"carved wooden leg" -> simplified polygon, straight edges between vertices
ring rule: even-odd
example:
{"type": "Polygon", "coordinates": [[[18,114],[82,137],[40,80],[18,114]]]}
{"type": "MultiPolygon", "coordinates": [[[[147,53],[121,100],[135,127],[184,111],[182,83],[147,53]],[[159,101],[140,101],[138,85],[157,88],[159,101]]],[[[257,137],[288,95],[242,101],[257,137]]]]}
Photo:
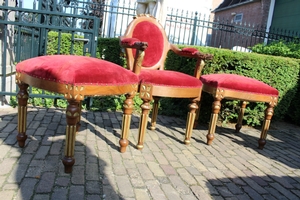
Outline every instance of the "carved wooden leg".
{"type": "Polygon", "coordinates": [[[235,126],[236,129],[235,132],[238,133],[242,127],[242,123],[244,115],[245,110],[247,103],[248,102],[242,101],[240,105],[240,109],[238,118],[237,123],[235,126]]]}
{"type": "Polygon", "coordinates": [[[149,111],[151,108],[150,104],[150,100],[143,99],[143,104],[141,105],[142,111],[141,118],[140,116],[139,130],[139,134],[137,148],[138,149],[140,150],[143,149],[144,140],[145,132],[146,134],[147,123],[148,119],[149,111]]]}
{"type": "Polygon", "coordinates": [[[76,126],[76,133],[78,133],[80,129],[81,125],[81,115],[82,105],[82,101],[80,101],[78,107],[79,105],[79,113],[78,120],[76,126]]]}
{"type": "Polygon", "coordinates": [[[201,101],[200,100],[197,104],[198,106],[198,110],[197,108],[196,112],[195,120],[193,128],[196,128],[198,126],[198,122],[200,113],[201,101]]]}
{"type": "Polygon", "coordinates": [[[212,105],[212,112],[209,125],[208,133],[206,137],[207,137],[207,144],[210,145],[211,145],[214,138],[214,136],[216,125],[218,118],[218,114],[221,108],[221,98],[215,98],[215,99],[212,105]]]}
{"type": "Polygon", "coordinates": [[[258,141],[258,146],[259,144],[258,148],[261,149],[263,149],[266,143],[267,132],[269,129],[270,124],[272,116],[273,116],[274,110],[274,105],[270,104],[269,104],[265,111],[265,118],[262,128],[260,139],[258,141]]]}
{"type": "Polygon", "coordinates": [[[156,126],[157,117],[158,113],[159,102],[159,98],[158,97],[154,97],[154,102],[152,110],[151,126],[150,127],[151,130],[155,130],[156,126]]]}
{"type": "Polygon", "coordinates": [[[126,151],[126,147],[127,147],[129,143],[128,140],[128,134],[129,134],[131,118],[134,105],[133,98],[135,95],[135,93],[131,93],[133,94],[127,94],[126,96],[126,100],[124,101],[123,108],[123,113],[122,126],[122,130],[121,137],[119,141],[120,147],[120,152],[122,152],[122,153],[126,151]]]}
{"type": "Polygon", "coordinates": [[[192,133],[194,125],[196,115],[196,111],[198,108],[198,103],[197,105],[198,101],[194,99],[193,99],[191,104],[189,104],[189,111],[187,116],[186,129],[185,137],[184,142],[187,146],[188,145],[190,144],[190,140],[192,133]]]}
{"type": "Polygon", "coordinates": [[[78,101],[72,100],[68,100],[68,105],[66,111],[66,119],[67,123],[66,132],[65,151],[65,155],[62,161],[65,167],[65,173],[71,173],[72,171],[72,166],[73,166],[75,162],[74,155],[75,141],[77,126],[78,118],[80,114],[79,103],[78,101]]]}
{"type": "Polygon", "coordinates": [[[24,147],[26,139],[27,139],[26,131],[27,119],[27,110],[28,94],[27,90],[29,86],[28,84],[20,83],[18,84],[19,88],[19,91],[17,95],[18,103],[18,132],[17,139],[19,147],[24,147]]]}

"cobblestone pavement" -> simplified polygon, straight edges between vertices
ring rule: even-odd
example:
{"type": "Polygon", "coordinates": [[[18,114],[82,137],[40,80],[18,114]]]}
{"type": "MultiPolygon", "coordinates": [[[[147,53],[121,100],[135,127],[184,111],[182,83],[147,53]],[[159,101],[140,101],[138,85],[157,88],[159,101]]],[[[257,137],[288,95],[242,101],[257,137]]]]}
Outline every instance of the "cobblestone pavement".
{"type": "Polygon", "coordinates": [[[119,153],[119,141],[122,116],[122,112],[91,112],[83,111],[81,129],[76,138],[75,157],[76,161],[71,174],[65,174],[61,160],[64,152],[65,116],[64,110],[28,107],[28,138],[24,148],[19,148],[16,141],[17,129],[17,110],[9,107],[1,107],[0,115],[0,200],[16,199],[53,200],[67,199],[74,200],[123,199],[130,200],[136,199],[143,200],[154,199],[158,200],[169,199],[174,200],[181,199],[188,200],[199,199],[203,200],[208,199],[300,199],[300,127],[281,122],[272,123],[264,150],[257,149],[257,141],[260,134],[259,130],[253,128],[243,127],[239,134],[234,133],[232,128],[217,127],[215,140],[211,146],[205,145],[207,126],[197,127],[193,132],[193,137],[191,145],[187,146],[183,144],[185,121],[171,117],[159,116],[156,131],[148,130],[145,140],[145,148],[141,151],[135,149],[137,138],[139,118],[135,114],[132,118],[131,131],[129,139],[130,143],[125,153],[119,153]]]}

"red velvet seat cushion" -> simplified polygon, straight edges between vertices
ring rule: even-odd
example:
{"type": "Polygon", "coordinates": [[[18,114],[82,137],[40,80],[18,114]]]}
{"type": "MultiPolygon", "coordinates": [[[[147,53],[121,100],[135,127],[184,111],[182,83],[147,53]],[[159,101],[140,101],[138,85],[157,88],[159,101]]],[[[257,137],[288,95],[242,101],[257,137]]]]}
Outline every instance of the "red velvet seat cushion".
{"type": "Polygon", "coordinates": [[[255,79],[233,74],[210,74],[208,75],[201,75],[200,79],[204,85],[206,85],[217,88],[227,89],[241,91],[254,93],[263,94],[273,95],[278,96],[279,93],[278,90],[262,82],[255,79]]]}
{"type": "Polygon", "coordinates": [[[16,68],[17,72],[24,73],[30,76],[37,78],[66,84],[79,85],[117,85],[134,84],[138,83],[138,79],[137,75],[130,71],[120,66],[113,63],[95,58],[83,56],[67,55],[52,55],[50,56],[42,56],[29,59],[21,62],[17,64],[16,68]]]}
{"type": "Polygon", "coordinates": [[[200,80],[192,76],[182,73],[174,71],[166,70],[142,70],[139,76],[141,83],[164,86],[177,87],[193,88],[198,87],[202,87],[202,84],[200,80]]]}

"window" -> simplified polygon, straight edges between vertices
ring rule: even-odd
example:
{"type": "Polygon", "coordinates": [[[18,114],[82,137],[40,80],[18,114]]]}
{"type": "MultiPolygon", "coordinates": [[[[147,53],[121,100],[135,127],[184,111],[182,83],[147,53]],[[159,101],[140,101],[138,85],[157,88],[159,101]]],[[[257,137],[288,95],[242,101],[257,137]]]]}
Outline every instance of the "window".
{"type": "Polygon", "coordinates": [[[243,18],[243,14],[241,12],[240,14],[236,14],[234,17],[234,22],[241,22],[243,18]]]}

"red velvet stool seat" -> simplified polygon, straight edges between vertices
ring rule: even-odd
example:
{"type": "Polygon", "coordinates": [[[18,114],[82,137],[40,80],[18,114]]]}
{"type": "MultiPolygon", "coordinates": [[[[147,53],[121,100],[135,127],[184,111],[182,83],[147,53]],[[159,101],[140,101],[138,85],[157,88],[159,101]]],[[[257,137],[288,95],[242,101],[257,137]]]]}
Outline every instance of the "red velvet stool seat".
{"type": "MultiPolygon", "coordinates": [[[[17,95],[18,101],[18,132],[17,139],[20,147],[24,147],[27,136],[26,130],[27,103],[29,96],[27,90],[29,86],[50,91],[64,95],[64,98],[69,102],[66,111],[66,122],[67,120],[66,134],[65,155],[63,159],[63,163],[65,167],[65,172],[69,174],[75,161],[74,157],[75,137],[80,125],[81,105],[82,100],[87,96],[97,96],[126,94],[126,99],[124,103],[121,142],[123,146],[129,145],[127,140],[133,106],[133,98],[137,90],[138,82],[138,77],[133,72],[115,64],[102,60],[94,58],[82,56],[64,55],[54,55],[52,56],[44,56],[32,58],[21,62],[16,66],[16,81],[19,87],[19,91],[17,95]]],[[[121,151],[126,150],[122,146],[121,151]]]]}
{"type": "Polygon", "coordinates": [[[214,138],[216,123],[218,118],[218,114],[221,108],[221,100],[224,99],[241,100],[240,112],[238,117],[238,121],[236,125],[236,132],[239,132],[242,126],[242,122],[247,101],[248,102],[264,102],[268,105],[265,111],[265,118],[262,129],[259,141],[258,139],[259,148],[262,150],[266,142],[267,133],[274,110],[274,106],[276,106],[278,99],[279,94],[278,90],[262,82],[255,79],[233,74],[211,74],[207,75],[202,75],[200,78],[203,84],[203,91],[210,93],[214,97],[214,101],[212,105],[212,111],[209,128],[207,136],[207,144],[211,144],[214,138]]]}
{"type": "Polygon", "coordinates": [[[158,101],[161,97],[182,98],[190,98],[192,102],[188,105],[189,111],[187,117],[186,128],[186,132],[184,141],[185,145],[190,143],[189,139],[192,132],[196,114],[197,106],[202,90],[202,84],[200,80],[195,77],[182,73],[174,71],[168,70],[148,70],[144,69],[139,73],[140,85],[139,90],[141,99],[143,100],[142,109],[142,113],[140,121],[139,130],[140,130],[137,147],[139,149],[143,149],[144,145],[144,139],[147,126],[148,111],[150,110],[150,106],[149,101],[154,99],[150,129],[155,131],[157,117],[158,113],[158,101]]]}

